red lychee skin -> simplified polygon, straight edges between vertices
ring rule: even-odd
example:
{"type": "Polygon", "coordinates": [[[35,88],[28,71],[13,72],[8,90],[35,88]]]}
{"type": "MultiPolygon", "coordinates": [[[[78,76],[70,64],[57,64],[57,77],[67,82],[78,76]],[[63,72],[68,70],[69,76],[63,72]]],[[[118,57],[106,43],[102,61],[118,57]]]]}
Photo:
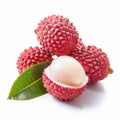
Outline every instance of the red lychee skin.
{"type": "Polygon", "coordinates": [[[53,15],[51,16],[47,16],[49,17],[45,18],[40,22],[35,30],[35,32],[37,36],[38,40],[40,43],[45,49],[46,50],[50,52],[51,52],[51,54],[59,56],[62,55],[66,55],[70,53],[75,47],[78,39],[78,35],[79,36],[77,31],[76,30],[75,26],[72,25],[74,24],[70,22],[68,18],[63,18],[65,17],[57,15],[53,15]]]}
{"type": "Polygon", "coordinates": [[[75,88],[65,87],[58,84],[57,84],[48,78],[45,72],[45,70],[44,70],[43,74],[42,78],[43,76],[43,84],[46,89],[47,89],[48,93],[52,94],[54,97],[60,100],[67,101],[67,100],[71,100],[76,97],[77,97],[82,94],[86,87],[86,85],[85,85],[80,88],[75,88]]]}
{"type": "Polygon", "coordinates": [[[44,48],[34,47],[29,47],[29,48],[24,50],[24,51],[20,53],[20,57],[19,55],[16,65],[17,63],[18,72],[21,73],[26,69],[35,64],[40,63],[38,62],[43,62],[52,61],[52,57],[50,53],[45,51],[44,48]]]}
{"type": "Polygon", "coordinates": [[[75,49],[78,48],[76,49],[81,49],[86,47],[82,40],[82,38],[79,38],[77,41],[77,43],[75,49]]]}
{"type": "Polygon", "coordinates": [[[106,53],[102,51],[103,50],[94,46],[87,46],[86,48],[78,49],[78,48],[73,51],[70,56],[71,56],[78,60],[82,65],[85,70],[86,73],[89,79],[88,84],[95,83],[100,80],[102,80],[108,76],[108,74],[111,74],[113,72],[111,68],[110,69],[110,65],[109,58],[108,58],[106,53]]]}

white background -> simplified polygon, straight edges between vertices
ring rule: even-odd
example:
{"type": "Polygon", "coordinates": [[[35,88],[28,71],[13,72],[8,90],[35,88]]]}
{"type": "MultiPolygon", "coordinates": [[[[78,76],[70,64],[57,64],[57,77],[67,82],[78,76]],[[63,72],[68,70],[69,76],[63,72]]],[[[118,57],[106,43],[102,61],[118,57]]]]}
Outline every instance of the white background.
{"type": "Polygon", "coordinates": [[[120,57],[119,50],[120,52],[120,46],[119,42],[120,38],[120,5],[119,0],[57,0],[0,0],[0,119],[24,120],[27,119],[38,120],[43,119],[55,120],[59,119],[92,120],[111,119],[118,120],[120,119],[120,57]],[[107,53],[111,63],[114,73],[102,81],[99,82],[95,85],[89,86],[82,95],[69,102],[62,102],[53,98],[51,95],[47,94],[41,97],[36,98],[28,101],[11,101],[7,99],[11,86],[17,77],[18,73],[16,67],[16,62],[19,55],[22,51],[30,46],[34,46],[39,45],[35,35],[34,30],[39,22],[45,17],[53,14],[62,15],[70,19],[76,27],[79,33],[79,35],[83,40],[86,45],[95,45],[103,49],[107,53]]]}

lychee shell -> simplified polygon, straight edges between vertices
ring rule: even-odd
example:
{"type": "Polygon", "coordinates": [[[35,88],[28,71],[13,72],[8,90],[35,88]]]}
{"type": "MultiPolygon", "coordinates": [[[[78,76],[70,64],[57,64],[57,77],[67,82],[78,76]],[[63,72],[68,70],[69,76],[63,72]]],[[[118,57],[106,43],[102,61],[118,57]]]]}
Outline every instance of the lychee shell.
{"type": "Polygon", "coordinates": [[[59,56],[62,55],[66,55],[70,53],[75,47],[77,42],[78,37],[78,33],[74,25],[70,22],[68,18],[64,18],[63,16],[57,15],[52,15],[45,18],[39,22],[38,26],[35,30],[35,32],[37,36],[38,40],[40,43],[45,49],[46,50],[50,52],[51,54],[59,56]]]}
{"type": "Polygon", "coordinates": [[[85,89],[86,85],[85,85],[81,87],[72,87],[64,86],[63,84],[63,86],[60,84],[58,84],[49,79],[46,74],[44,70],[43,77],[43,83],[45,88],[47,89],[48,93],[52,94],[54,97],[60,100],[67,101],[67,100],[71,100],[76,97],[82,94],[82,93],[85,89]]]}
{"type": "Polygon", "coordinates": [[[21,73],[25,70],[31,66],[40,62],[45,62],[54,60],[52,59],[52,55],[48,52],[46,52],[44,48],[40,47],[42,48],[40,48],[36,46],[37,47],[30,47],[27,49],[26,49],[22,52],[21,52],[19,56],[16,65],[17,63],[18,72],[21,73]]]}
{"type": "Polygon", "coordinates": [[[95,46],[88,46],[85,48],[79,49],[75,49],[71,54],[72,58],[73,57],[80,62],[85,70],[86,74],[87,74],[89,79],[88,84],[95,83],[100,80],[102,80],[108,76],[108,74],[111,74],[112,73],[112,69],[110,67],[110,62],[108,57],[106,53],[101,50],[103,49],[98,48],[95,46]]]}

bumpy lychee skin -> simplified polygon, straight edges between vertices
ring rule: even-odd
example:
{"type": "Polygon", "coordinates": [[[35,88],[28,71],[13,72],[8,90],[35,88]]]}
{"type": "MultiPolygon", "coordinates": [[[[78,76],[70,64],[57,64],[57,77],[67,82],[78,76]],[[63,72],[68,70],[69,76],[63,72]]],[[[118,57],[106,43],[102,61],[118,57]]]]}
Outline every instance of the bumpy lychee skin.
{"type": "MultiPolygon", "coordinates": [[[[86,47],[87,46],[83,43],[82,38],[79,38],[77,41],[77,43],[75,49],[78,48],[76,49],[81,49],[86,47]]],[[[74,52],[74,49],[73,50],[74,52]]]]}
{"type": "Polygon", "coordinates": [[[65,17],[57,15],[53,15],[51,16],[47,16],[49,17],[45,18],[40,22],[35,30],[35,32],[37,36],[38,40],[40,43],[45,49],[46,50],[50,52],[54,55],[58,55],[58,56],[62,55],[66,55],[68,54],[74,49],[78,39],[78,33],[74,25],[70,22],[68,18],[63,18],[65,17]]]}
{"type": "Polygon", "coordinates": [[[85,74],[85,72],[83,68],[79,62],[73,58],[69,56],[61,56],[52,61],[51,65],[46,68],[43,73],[43,83],[48,92],[54,96],[54,97],[59,99],[62,100],[67,101],[65,100],[70,100],[82,94],[82,93],[85,89],[86,85],[88,81],[88,77],[85,74]]]}
{"type": "Polygon", "coordinates": [[[70,100],[75,99],[73,98],[80,96],[78,95],[82,94],[86,87],[86,85],[85,85],[80,88],[71,88],[67,86],[68,87],[64,86],[66,87],[61,86],[58,84],[57,84],[49,79],[44,72],[43,77],[44,81],[42,82],[44,82],[44,86],[46,87],[48,92],[54,96],[54,97],[64,101],[70,100]]]}
{"type": "Polygon", "coordinates": [[[85,70],[86,74],[87,74],[89,79],[88,84],[95,83],[100,80],[102,80],[108,76],[108,74],[111,74],[113,72],[111,68],[110,69],[110,65],[109,58],[108,58],[106,53],[102,51],[103,50],[94,46],[87,46],[86,48],[78,49],[78,48],[73,51],[70,56],[74,57],[74,58],[80,62],[85,70]]]}
{"type": "Polygon", "coordinates": [[[42,62],[52,61],[52,57],[50,53],[45,51],[44,48],[34,47],[28,47],[30,48],[26,49],[22,52],[21,51],[19,58],[18,56],[17,64],[18,72],[21,73],[26,69],[33,65],[37,63],[42,62]]]}

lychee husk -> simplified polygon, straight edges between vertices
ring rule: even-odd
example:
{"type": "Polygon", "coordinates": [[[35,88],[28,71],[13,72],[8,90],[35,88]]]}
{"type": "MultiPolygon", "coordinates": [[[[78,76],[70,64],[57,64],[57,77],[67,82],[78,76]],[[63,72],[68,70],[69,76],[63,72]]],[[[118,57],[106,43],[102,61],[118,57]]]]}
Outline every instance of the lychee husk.
{"type": "Polygon", "coordinates": [[[112,74],[113,71],[110,66],[110,62],[108,57],[106,53],[102,51],[103,50],[94,46],[89,46],[91,45],[87,46],[85,49],[85,47],[81,49],[78,48],[74,49],[70,56],[74,57],[74,58],[80,62],[85,70],[86,74],[87,74],[89,79],[88,84],[95,83],[100,80],[102,80],[108,76],[108,74],[112,74]]]}
{"type": "Polygon", "coordinates": [[[40,22],[35,30],[35,32],[37,36],[37,38],[40,43],[45,49],[46,50],[50,52],[51,54],[59,56],[62,55],[66,55],[68,54],[75,48],[78,38],[79,35],[74,25],[70,22],[68,18],[64,18],[63,16],[57,15],[53,15],[49,16],[40,21],[40,22]]]}
{"type": "Polygon", "coordinates": [[[47,89],[48,93],[52,94],[54,97],[60,100],[67,101],[67,100],[71,100],[76,97],[77,97],[82,94],[86,87],[86,84],[84,84],[84,85],[79,87],[75,87],[64,85],[61,84],[51,80],[51,79],[48,78],[44,70],[43,77],[43,83],[45,88],[47,89]]]}
{"type": "Polygon", "coordinates": [[[42,48],[40,48],[36,46],[37,47],[30,47],[27,49],[26,49],[22,52],[21,52],[19,56],[16,65],[17,63],[18,72],[21,73],[25,70],[31,66],[40,62],[45,62],[50,61],[50,63],[53,59],[52,56],[49,52],[45,51],[45,49],[41,47],[42,48]]]}

